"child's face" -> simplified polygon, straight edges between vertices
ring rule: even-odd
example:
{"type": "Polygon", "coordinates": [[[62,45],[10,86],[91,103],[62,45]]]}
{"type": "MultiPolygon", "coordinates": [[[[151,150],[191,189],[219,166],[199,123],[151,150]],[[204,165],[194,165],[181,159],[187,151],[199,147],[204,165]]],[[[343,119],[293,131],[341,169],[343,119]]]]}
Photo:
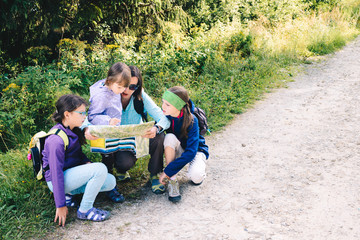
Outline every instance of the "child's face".
{"type": "Polygon", "coordinates": [[[71,130],[72,129],[75,127],[80,127],[83,123],[86,117],[86,109],[85,105],[82,105],[73,111],[66,113],[68,112],[65,112],[68,120],[68,124],[71,130]]]}
{"type": "Polygon", "coordinates": [[[110,83],[108,87],[110,87],[108,88],[116,94],[122,94],[120,93],[124,92],[125,88],[124,86],[120,84],[115,82],[116,83],[110,83]]]}
{"type": "Polygon", "coordinates": [[[173,117],[178,117],[180,113],[181,112],[177,109],[167,101],[164,99],[162,99],[162,108],[164,115],[169,115],[173,117]]]}

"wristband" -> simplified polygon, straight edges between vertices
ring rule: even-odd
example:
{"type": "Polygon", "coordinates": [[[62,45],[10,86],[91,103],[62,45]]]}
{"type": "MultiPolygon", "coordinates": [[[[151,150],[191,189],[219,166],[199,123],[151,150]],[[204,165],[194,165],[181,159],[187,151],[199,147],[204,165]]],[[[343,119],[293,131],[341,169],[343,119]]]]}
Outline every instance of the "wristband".
{"type": "Polygon", "coordinates": [[[154,125],[157,129],[156,135],[157,133],[158,135],[160,131],[160,127],[158,125],[154,125]]]}

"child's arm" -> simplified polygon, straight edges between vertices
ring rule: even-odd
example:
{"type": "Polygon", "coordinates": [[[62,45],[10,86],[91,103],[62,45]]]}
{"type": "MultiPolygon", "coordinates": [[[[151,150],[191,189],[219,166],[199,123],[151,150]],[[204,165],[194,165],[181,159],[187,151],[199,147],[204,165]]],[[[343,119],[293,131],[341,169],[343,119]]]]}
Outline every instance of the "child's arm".
{"type": "Polygon", "coordinates": [[[49,169],[51,177],[51,181],[53,186],[53,191],[56,208],[60,208],[66,206],[65,196],[64,183],[64,177],[63,170],[65,157],[64,142],[59,136],[55,135],[51,135],[46,139],[44,149],[45,153],[46,153],[49,165],[49,169]]]}
{"type": "Polygon", "coordinates": [[[109,122],[109,125],[120,125],[121,121],[121,119],[115,118],[111,118],[109,122]]]}
{"type": "Polygon", "coordinates": [[[104,97],[100,95],[96,95],[98,96],[93,96],[91,99],[91,103],[88,112],[88,120],[91,124],[98,125],[115,125],[122,121],[121,120],[116,118],[112,118],[108,115],[106,114],[106,110],[109,106],[108,107],[108,103],[104,97]],[[116,120],[111,120],[113,119],[118,119],[116,120]]]}

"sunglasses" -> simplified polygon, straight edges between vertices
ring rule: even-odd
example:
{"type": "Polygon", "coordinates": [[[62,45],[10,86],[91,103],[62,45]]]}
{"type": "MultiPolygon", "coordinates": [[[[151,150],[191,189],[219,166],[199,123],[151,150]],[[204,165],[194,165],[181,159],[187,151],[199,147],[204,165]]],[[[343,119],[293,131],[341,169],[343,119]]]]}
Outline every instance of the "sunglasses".
{"type": "Polygon", "coordinates": [[[136,84],[130,84],[128,87],[129,89],[135,91],[133,90],[137,90],[139,86],[136,84]]]}
{"type": "Polygon", "coordinates": [[[80,114],[83,116],[86,116],[86,111],[83,112],[79,111],[73,111],[80,114]]]}

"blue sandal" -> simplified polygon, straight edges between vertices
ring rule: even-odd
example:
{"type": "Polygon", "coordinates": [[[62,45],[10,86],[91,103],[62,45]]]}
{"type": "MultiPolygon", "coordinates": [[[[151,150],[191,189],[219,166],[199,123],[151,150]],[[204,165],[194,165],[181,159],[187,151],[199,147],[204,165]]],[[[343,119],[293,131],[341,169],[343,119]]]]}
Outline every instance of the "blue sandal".
{"type": "Polygon", "coordinates": [[[103,221],[109,218],[110,217],[110,213],[107,211],[102,210],[92,207],[87,213],[83,213],[78,210],[77,213],[77,218],[83,220],[87,220],[99,222],[99,221],[103,221]]]}
{"type": "Polygon", "coordinates": [[[79,206],[79,205],[75,200],[73,195],[69,194],[65,194],[66,205],[67,207],[71,207],[75,208],[79,206]]]}
{"type": "Polygon", "coordinates": [[[115,187],[113,190],[106,192],[107,197],[109,197],[113,202],[117,203],[121,203],[125,201],[125,199],[122,194],[119,193],[115,187]]]}

